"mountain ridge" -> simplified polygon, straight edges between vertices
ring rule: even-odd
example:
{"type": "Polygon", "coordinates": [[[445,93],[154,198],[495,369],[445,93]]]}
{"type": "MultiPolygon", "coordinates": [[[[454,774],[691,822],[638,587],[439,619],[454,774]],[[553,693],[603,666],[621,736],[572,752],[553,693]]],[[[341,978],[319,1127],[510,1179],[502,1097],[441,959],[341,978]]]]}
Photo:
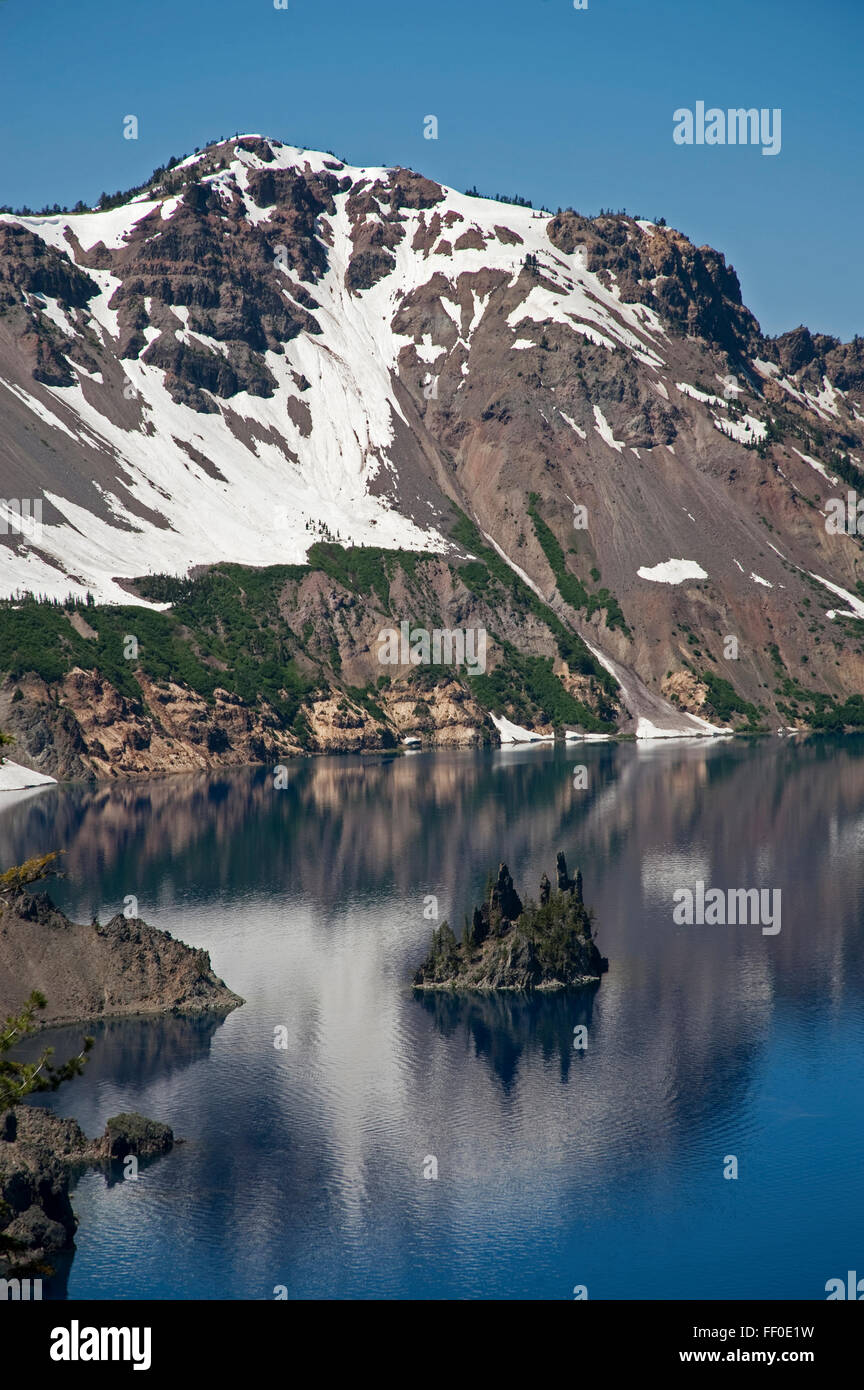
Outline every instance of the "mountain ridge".
{"type": "MultiPolygon", "coordinates": [[[[617,214],[550,213],[455,191],[402,167],[353,167],[332,156],[252,135],[225,140],[158,172],[161,181],[102,211],[0,216],[0,475],[8,495],[42,504],[41,535],[0,535],[0,589],[13,607],[27,589],[77,609],[88,604],[165,606],[144,593],[153,576],[199,574],[218,564],[305,566],[314,543],[418,554],[470,577],[478,563],[499,587],[486,618],[504,636],[507,578],[525,585],[616,683],[622,730],[644,735],[829,722],[864,690],[864,582],[860,537],[827,529],[826,501],[864,484],[864,344],[798,330],[765,338],[722,254],[660,223],[617,214]]],[[[508,640],[523,659],[563,660],[553,629],[531,634],[527,604],[508,640]]],[[[8,708],[23,674],[14,652],[3,666],[8,708]]],[[[337,668],[327,666],[326,682],[337,701],[348,693],[337,668]]],[[[461,624],[449,597],[433,616],[461,624]]],[[[472,738],[497,735],[480,714],[472,738]]],[[[65,765],[48,752],[44,770],[65,765]]]]}

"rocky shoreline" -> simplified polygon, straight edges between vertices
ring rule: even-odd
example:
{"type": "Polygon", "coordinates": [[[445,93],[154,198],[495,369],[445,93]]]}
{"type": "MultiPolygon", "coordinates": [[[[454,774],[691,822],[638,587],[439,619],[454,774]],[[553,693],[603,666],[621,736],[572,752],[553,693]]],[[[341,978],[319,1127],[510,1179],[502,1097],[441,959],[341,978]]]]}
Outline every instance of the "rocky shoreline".
{"type": "Polygon", "coordinates": [[[77,1220],[72,1209],[70,1193],[75,1181],[87,1168],[100,1167],[109,1173],[132,1155],[143,1163],[171,1150],[176,1140],[170,1127],[134,1114],[122,1114],[108,1120],[103,1136],[90,1141],[74,1120],[59,1117],[41,1108],[24,1105],[0,1113],[0,1279],[40,1279],[54,1274],[53,1258],[74,1251],[77,1220]]]}
{"type": "MultiPolygon", "coordinates": [[[[16,888],[0,893],[0,1018],[9,1017],[13,1030],[22,1028],[19,1010],[29,994],[31,1014],[23,1035],[50,1026],[114,1018],[166,1014],[178,1016],[224,1015],[245,1002],[214,975],[208,952],[190,947],[138,918],[117,914],[104,926],[95,920],[89,926],[71,921],[45,893],[29,893],[16,888]],[[39,1000],[40,1019],[31,1016],[33,1000],[39,1000]]],[[[90,1141],[75,1120],[60,1118],[43,1108],[22,1103],[0,1112],[0,1280],[48,1279],[55,1274],[54,1259],[71,1255],[77,1223],[69,1194],[78,1176],[89,1167],[102,1167],[109,1176],[131,1157],[143,1163],[169,1151],[176,1141],[170,1127],[136,1114],[122,1114],[108,1120],[102,1138],[90,1141]]],[[[51,855],[5,873],[4,882],[20,883],[47,868],[51,855]]],[[[10,1297],[25,1296],[17,1283],[10,1297]]]]}
{"type": "Polygon", "coordinates": [[[557,888],[554,892],[545,872],[540,882],[539,902],[523,905],[506,864],[500,863],[496,881],[490,883],[485,900],[466,921],[460,944],[446,921],[434,932],[430,952],[414,976],[413,985],[418,990],[538,991],[577,988],[597,983],[608,968],[608,960],[600,954],[594,939],[592,916],[584,904],[581,872],[570,878],[563,853],[557,853],[557,888]]]}

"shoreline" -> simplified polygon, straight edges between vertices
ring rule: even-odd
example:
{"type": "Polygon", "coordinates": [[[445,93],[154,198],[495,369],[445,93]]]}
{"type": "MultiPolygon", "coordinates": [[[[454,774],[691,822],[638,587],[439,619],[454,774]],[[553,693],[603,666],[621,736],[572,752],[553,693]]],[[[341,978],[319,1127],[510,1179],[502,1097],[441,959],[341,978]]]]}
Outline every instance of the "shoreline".
{"type": "Polygon", "coordinates": [[[425,753],[454,752],[476,753],[483,750],[506,751],[529,748],[554,748],[585,744],[626,744],[679,746],[683,743],[711,744],[731,740],[779,739],[793,741],[815,738],[846,737],[864,734],[861,729],[829,730],[802,728],[793,730],[725,730],[715,733],[693,731],[671,732],[657,736],[639,738],[634,732],[603,735],[568,733],[566,737],[537,736],[523,741],[459,744],[429,744],[418,747],[306,750],[281,755],[277,763],[266,761],[223,763],[200,767],[177,769],[163,768],[109,777],[47,778],[43,781],[18,788],[0,788],[0,809],[12,803],[7,798],[44,791],[51,787],[131,785],[166,778],[201,775],[214,776],[229,772],[277,766],[279,762],[351,757],[393,759],[425,753]]]}

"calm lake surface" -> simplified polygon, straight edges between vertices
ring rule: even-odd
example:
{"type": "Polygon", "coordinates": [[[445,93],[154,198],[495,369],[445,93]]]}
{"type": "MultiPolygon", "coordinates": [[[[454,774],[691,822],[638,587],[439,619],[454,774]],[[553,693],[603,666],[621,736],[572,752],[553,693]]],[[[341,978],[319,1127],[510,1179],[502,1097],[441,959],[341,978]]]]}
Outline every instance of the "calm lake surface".
{"type": "MultiPolygon", "coordinates": [[[[64,846],[67,877],[50,891],[71,917],[108,919],[134,894],[144,919],[211,953],[215,971],[248,1002],[223,1021],[137,1020],[90,1026],[98,1041],[85,1075],[46,1102],[96,1134],[110,1115],[130,1109],[169,1123],[186,1142],[126,1183],[88,1173],[73,1194],[80,1227],[67,1285],[70,1298],[272,1298],[278,1285],[292,1298],[570,1298],[584,1284],[590,1298],[825,1298],[825,1281],[864,1264],[864,739],[838,740],[599,745],[296,761],[282,790],[264,768],[114,786],[51,788],[0,811],[2,863],[64,846]],[[558,848],[581,867],[609,971],[596,992],[545,998],[415,998],[406,984],[428,946],[427,894],[457,929],[503,858],[522,896],[536,896],[541,872],[553,873],[558,848]],[[700,880],[707,886],[781,889],[782,931],[764,936],[759,926],[676,926],[671,894],[700,880]],[[573,1028],[588,1025],[588,1048],[574,1051],[573,1028]],[[738,1158],[738,1180],[723,1179],[726,1156],[738,1158]],[[573,788],[576,765],[587,767],[587,789],[573,788]],[[426,1157],[437,1158],[438,1180],[424,1179],[426,1157]],[[286,1029],[287,1049],[274,1048],[275,1029],[286,1029]]],[[[51,1034],[61,1056],[77,1044],[81,1028],[51,1034]]]]}

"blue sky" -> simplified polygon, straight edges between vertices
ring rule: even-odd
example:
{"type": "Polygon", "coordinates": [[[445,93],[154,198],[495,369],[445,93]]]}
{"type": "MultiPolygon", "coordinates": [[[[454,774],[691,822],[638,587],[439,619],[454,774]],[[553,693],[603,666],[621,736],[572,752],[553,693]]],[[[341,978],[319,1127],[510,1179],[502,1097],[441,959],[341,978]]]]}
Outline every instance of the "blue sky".
{"type": "Polygon", "coordinates": [[[236,131],[260,131],[292,143],[332,150],[352,163],[406,164],[460,189],[517,193],[555,210],[560,204],[589,214],[604,206],[667,219],[694,240],[721,249],[742,280],[744,297],[768,333],[779,333],[800,323],[847,339],[864,328],[864,278],[859,267],[862,213],[861,67],[864,56],[864,2],[852,0],[588,0],[588,9],[575,11],[572,0],[291,0],[283,11],[262,0],[0,0],[0,202],[15,206],[86,200],[138,183],[167,158],[236,131]],[[772,158],[756,147],[675,145],[672,112],[700,101],[714,107],[782,108],[782,150],[772,158]],[[139,117],[139,140],[123,139],[123,117],[139,117]],[[438,141],[423,139],[423,117],[438,116],[438,141]]]}

